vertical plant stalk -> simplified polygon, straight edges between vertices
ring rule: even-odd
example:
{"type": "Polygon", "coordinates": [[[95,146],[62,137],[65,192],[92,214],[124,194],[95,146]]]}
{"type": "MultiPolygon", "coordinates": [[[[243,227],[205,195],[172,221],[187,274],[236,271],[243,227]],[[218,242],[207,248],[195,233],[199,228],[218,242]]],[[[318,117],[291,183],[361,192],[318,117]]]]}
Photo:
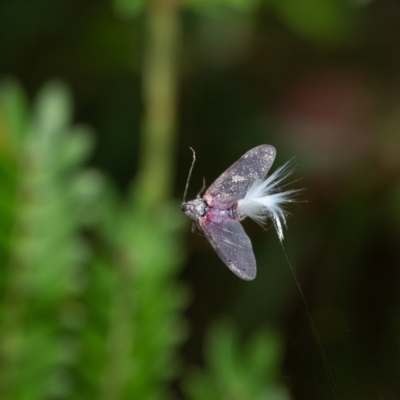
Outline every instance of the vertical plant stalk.
{"type": "Polygon", "coordinates": [[[139,180],[139,188],[141,192],[141,199],[147,210],[152,210],[169,197],[171,193],[173,171],[174,149],[176,126],[177,59],[179,47],[179,0],[151,0],[149,6],[147,24],[146,40],[144,48],[143,81],[143,88],[144,116],[142,128],[142,138],[139,180]]]}
{"type": "MultiPolygon", "coordinates": [[[[150,0],[147,9],[147,22],[144,49],[143,74],[143,96],[144,114],[143,118],[138,180],[136,188],[141,203],[135,206],[141,210],[140,215],[147,219],[150,213],[170,197],[172,184],[176,123],[176,71],[179,37],[179,0],[150,0]]],[[[140,328],[135,322],[135,316],[138,312],[137,299],[134,294],[137,281],[136,269],[144,269],[149,271],[153,268],[159,268],[149,264],[145,256],[139,257],[139,262],[132,253],[135,239],[126,233],[117,245],[120,256],[113,260],[117,276],[116,289],[110,311],[110,327],[106,341],[106,360],[100,386],[99,400],[121,400],[136,390],[140,391],[141,385],[139,375],[149,374],[149,371],[140,371],[136,370],[135,353],[140,328]]],[[[145,289],[146,281],[140,287],[148,296],[152,293],[151,286],[145,289]]],[[[151,375],[158,373],[156,368],[149,376],[154,379],[151,375]]],[[[163,277],[152,284],[157,286],[163,277]]],[[[155,298],[151,295],[149,302],[155,298]]],[[[146,364],[153,361],[148,359],[146,364]]],[[[154,386],[153,391],[159,390],[154,386]]],[[[136,230],[140,228],[136,223],[136,230]]]]}

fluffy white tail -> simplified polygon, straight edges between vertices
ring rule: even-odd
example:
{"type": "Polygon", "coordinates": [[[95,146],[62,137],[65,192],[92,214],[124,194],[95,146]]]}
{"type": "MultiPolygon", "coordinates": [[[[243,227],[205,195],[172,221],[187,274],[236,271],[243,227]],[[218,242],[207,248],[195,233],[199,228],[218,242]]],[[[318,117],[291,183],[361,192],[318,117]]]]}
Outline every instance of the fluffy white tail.
{"type": "Polygon", "coordinates": [[[294,190],[280,191],[279,185],[290,175],[292,171],[289,167],[290,161],[289,161],[264,179],[255,181],[250,187],[244,198],[238,201],[238,210],[241,215],[249,217],[259,224],[263,225],[268,217],[272,219],[280,240],[283,241],[283,225],[286,225],[286,221],[287,213],[283,207],[286,203],[294,202],[293,196],[302,189],[294,190]]]}

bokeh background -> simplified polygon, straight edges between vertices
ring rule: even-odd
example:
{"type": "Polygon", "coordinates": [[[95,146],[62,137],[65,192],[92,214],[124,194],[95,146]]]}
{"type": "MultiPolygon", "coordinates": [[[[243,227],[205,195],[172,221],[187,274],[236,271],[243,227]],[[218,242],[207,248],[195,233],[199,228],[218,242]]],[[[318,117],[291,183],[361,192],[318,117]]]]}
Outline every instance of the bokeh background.
{"type": "Polygon", "coordinates": [[[361,400],[400,399],[400,235],[400,3],[393,0],[1,0],[0,13],[0,399],[177,399],[361,400]],[[257,280],[243,283],[224,266],[202,236],[190,233],[190,222],[179,209],[191,158],[190,145],[198,152],[188,198],[196,196],[204,176],[208,184],[249,149],[263,143],[275,145],[278,153],[274,168],[293,158],[295,167],[290,188],[304,189],[291,207],[283,248],[271,224],[266,231],[250,221],[243,224],[252,240],[258,264],[257,280]]]}

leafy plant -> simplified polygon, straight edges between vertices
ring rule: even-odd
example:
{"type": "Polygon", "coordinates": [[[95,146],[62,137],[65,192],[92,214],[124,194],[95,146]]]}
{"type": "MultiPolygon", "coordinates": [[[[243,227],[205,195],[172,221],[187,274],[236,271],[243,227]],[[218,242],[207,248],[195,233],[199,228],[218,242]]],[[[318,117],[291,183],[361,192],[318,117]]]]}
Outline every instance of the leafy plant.
{"type": "Polygon", "coordinates": [[[246,346],[240,343],[238,330],[230,323],[222,322],[211,331],[205,347],[205,355],[206,371],[195,367],[187,377],[184,387],[189,399],[195,400],[216,399],[227,399],[231,400],[238,399],[244,400],[249,399],[288,400],[290,396],[285,388],[277,382],[277,373],[280,369],[283,355],[282,343],[276,331],[264,329],[257,332],[247,340],[246,346]]]}
{"type": "Polygon", "coordinates": [[[140,209],[133,187],[127,202],[122,201],[116,192],[98,172],[81,167],[91,148],[91,139],[87,128],[71,126],[71,101],[67,89],[60,83],[47,84],[39,94],[32,115],[28,112],[24,94],[17,84],[9,81],[3,85],[1,93],[1,140],[2,146],[0,191],[3,195],[0,218],[2,237],[1,257],[4,262],[1,282],[4,294],[1,305],[1,397],[10,399],[81,398],[121,399],[126,398],[160,398],[177,370],[174,349],[183,337],[184,329],[177,311],[183,307],[186,297],[181,288],[171,281],[181,263],[182,256],[177,247],[181,219],[167,203],[151,216],[140,209]]]}

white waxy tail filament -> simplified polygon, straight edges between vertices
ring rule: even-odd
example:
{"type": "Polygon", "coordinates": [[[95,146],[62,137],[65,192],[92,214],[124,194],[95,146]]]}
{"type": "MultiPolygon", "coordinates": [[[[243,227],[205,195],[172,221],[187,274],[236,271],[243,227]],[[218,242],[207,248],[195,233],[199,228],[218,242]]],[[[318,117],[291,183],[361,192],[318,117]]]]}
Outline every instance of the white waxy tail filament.
{"type": "Polygon", "coordinates": [[[259,224],[263,225],[268,217],[272,218],[273,222],[278,234],[279,239],[282,241],[284,237],[283,232],[283,225],[286,225],[286,221],[287,213],[284,209],[284,205],[294,201],[293,196],[300,190],[294,190],[280,191],[279,185],[291,174],[291,170],[288,168],[290,161],[289,161],[263,180],[256,180],[251,186],[243,199],[239,200],[238,205],[238,210],[241,215],[249,217],[259,224]]]}

